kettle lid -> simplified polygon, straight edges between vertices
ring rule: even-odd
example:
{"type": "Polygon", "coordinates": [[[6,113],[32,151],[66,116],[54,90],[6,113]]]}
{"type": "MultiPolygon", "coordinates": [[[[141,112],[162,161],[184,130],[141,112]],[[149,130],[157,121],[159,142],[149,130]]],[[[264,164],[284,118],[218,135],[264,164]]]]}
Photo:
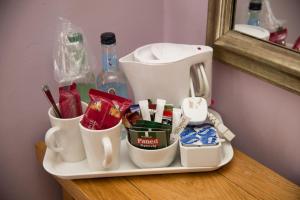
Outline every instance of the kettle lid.
{"type": "Polygon", "coordinates": [[[187,45],[171,43],[153,43],[155,44],[151,44],[143,46],[139,48],[134,51],[134,59],[137,61],[149,64],[158,64],[174,62],[184,59],[191,56],[196,54],[195,53],[194,46],[192,45],[187,45]]]}

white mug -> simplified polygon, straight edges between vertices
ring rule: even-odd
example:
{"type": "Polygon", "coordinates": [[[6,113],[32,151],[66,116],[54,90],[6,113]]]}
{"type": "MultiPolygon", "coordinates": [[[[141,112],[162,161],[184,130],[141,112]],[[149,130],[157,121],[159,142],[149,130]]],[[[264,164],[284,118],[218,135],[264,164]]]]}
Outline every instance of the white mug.
{"type": "Polygon", "coordinates": [[[79,123],[82,138],[89,166],[92,170],[96,170],[115,169],[119,168],[120,164],[119,158],[120,156],[120,142],[122,119],[118,124],[111,128],[102,130],[94,130],[86,128],[79,123]]]}
{"type": "MultiPolygon", "coordinates": [[[[64,161],[69,162],[76,162],[85,159],[85,153],[80,132],[79,125],[82,115],[74,118],[66,118],[68,119],[57,118],[54,113],[51,107],[48,112],[48,113],[52,128],[48,130],[45,136],[45,142],[48,148],[58,153],[64,161]]],[[[83,113],[86,109],[88,104],[81,102],[83,113]]]]}

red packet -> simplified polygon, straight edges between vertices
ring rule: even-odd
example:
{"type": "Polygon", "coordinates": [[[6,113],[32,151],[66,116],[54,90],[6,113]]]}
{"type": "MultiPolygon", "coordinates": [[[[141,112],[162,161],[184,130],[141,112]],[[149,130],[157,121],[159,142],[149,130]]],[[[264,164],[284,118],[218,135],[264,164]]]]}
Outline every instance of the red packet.
{"type": "Polygon", "coordinates": [[[90,100],[91,100],[82,120],[81,123],[84,127],[97,130],[110,128],[118,124],[125,112],[129,107],[131,105],[132,101],[121,97],[93,89],[89,91],[90,100]]]}
{"type": "Polygon", "coordinates": [[[76,84],[74,82],[72,85],[68,86],[59,87],[59,106],[62,117],[63,118],[73,118],[82,115],[82,109],[80,97],[79,93],[76,88],[76,84]]]}
{"type": "Polygon", "coordinates": [[[294,45],[293,44],[293,49],[296,50],[300,51],[300,36],[299,36],[296,41],[294,45]]]}
{"type": "Polygon", "coordinates": [[[285,45],[285,41],[287,37],[288,32],[287,29],[288,28],[281,28],[276,31],[271,33],[270,34],[269,41],[282,45],[285,45]]]}

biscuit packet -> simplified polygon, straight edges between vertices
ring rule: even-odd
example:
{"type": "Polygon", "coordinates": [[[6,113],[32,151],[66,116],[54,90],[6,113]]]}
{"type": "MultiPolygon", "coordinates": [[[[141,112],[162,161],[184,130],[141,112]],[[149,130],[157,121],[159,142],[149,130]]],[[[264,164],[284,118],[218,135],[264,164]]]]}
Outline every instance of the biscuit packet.
{"type": "Polygon", "coordinates": [[[124,118],[123,119],[124,126],[127,128],[131,128],[138,120],[142,120],[143,119],[141,114],[141,110],[140,109],[139,104],[134,104],[132,105],[131,105],[125,114],[124,118]]]}
{"type": "Polygon", "coordinates": [[[90,102],[82,119],[81,122],[82,125],[87,128],[97,130],[107,129],[117,125],[124,115],[126,111],[132,103],[132,101],[128,99],[118,96],[97,90],[93,89],[90,89],[89,94],[90,102]]]}

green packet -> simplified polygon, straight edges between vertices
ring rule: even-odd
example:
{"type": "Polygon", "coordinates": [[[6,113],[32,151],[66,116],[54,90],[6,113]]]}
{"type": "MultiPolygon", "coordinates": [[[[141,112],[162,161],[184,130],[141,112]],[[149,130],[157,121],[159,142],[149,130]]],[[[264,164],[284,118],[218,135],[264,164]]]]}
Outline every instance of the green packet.
{"type": "Polygon", "coordinates": [[[169,130],[170,129],[160,128],[152,128],[138,127],[134,126],[130,128],[131,130],[140,131],[165,131],[165,132],[169,130]]]}
{"type": "Polygon", "coordinates": [[[157,131],[162,130],[166,132],[167,139],[167,143],[169,146],[170,142],[170,135],[172,131],[172,126],[170,125],[165,124],[156,122],[149,121],[143,120],[138,120],[134,126],[133,125],[132,129],[141,128],[145,128],[141,130],[148,129],[152,129],[152,131],[156,130],[157,131]]]}
{"type": "Polygon", "coordinates": [[[130,130],[141,131],[139,132],[144,132],[149,131],[147,132],[155,131],[155,132],[157,131],[161,133],[162,131],[163,133],[164,134],[165,134],[167,139],[167,143],[169,146],[170,142],[170,131],[169,129],[161,128],[148,128],[140,127],[132,126],[134,127],[130,128],[130,130]]]}
{"type": "Polygon", "coordinates": [[[170,125],[156,122],[144,120],[139,120],[133,125],[137,127],[152,128],[160,128],[171,129],[172,131],[172,126],[170,125]]]}
{"type": "Polygon", "coordinates": [[[129,129],[129,140],[131,144],[139,148],[146,149],[158,149],[163,148],[168,146],[167,141],[167,135],[165,131],[139,131],[131,129],[129,129]]]}

